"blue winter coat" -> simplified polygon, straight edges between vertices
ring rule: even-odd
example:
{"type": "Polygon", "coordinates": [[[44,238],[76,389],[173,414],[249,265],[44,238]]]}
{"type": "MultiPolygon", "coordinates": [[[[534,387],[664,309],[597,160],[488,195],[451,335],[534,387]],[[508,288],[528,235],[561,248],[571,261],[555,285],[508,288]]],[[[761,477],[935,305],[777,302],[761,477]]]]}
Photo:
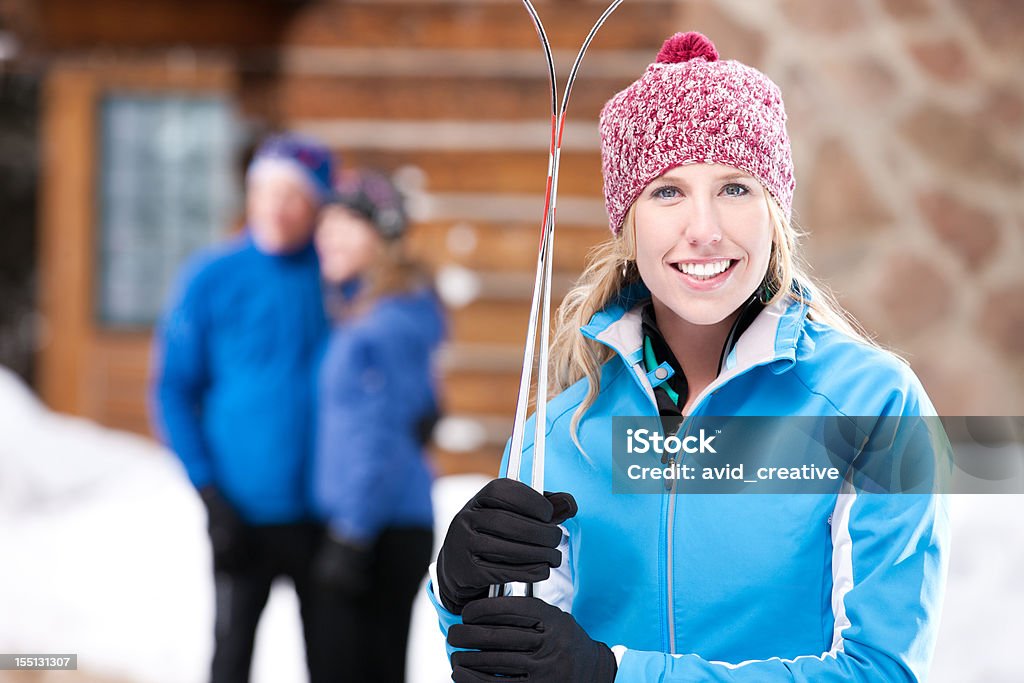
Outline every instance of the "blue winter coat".
{"type": "Polygon", "coordinates": [[[446,331],[442,306],[430,289],[422,289],[408,293],[381,297],[369,310],[338,325],[333,331],[319,372],[319,398],[315,480],[318,506],[332,533],[354,542],[370,543],[387,527],[433,528],[433,517],[430,490],[433,477],[419,431],[422,420],[437,411],[437,388],[431,360],[446,331]]]}
{"type": "MultiPolygon", "coordinates": [[[[859,494],[848,486],[833,494],[751,495],[613,494],[611,416],[657,416],[652,374],[643,368],[640,305],[650,294],[638,284],[593,318],[581,333],[612,348],[616,355],[602,367],[600,395],[581,421],[579,435],[589,461],[570,440],[569,421],[587,391],[585,378],[549,402],[546,434],[546,490],[572,492],[580,512],[564,525],[562,564],[536,594],[570,612],[591,637],[611,646],[619,662],[617,682],[757,681],[924,681],[936,639],[948,560],[949,528],[945,495],[917,494],[859,494]]],[[[813,416],[934,415],[934,408],[913,372],[900,360],[809,319],[805,304],[785,300],[763,310],[734,345],[718,378],[697,397],[690,415],[813,416]]],[[[531,469],[533,418],[528,423],[522,472],[531,469]]],[[[460,618],[446,611],[431,590],[444,632],[460,618]]]]}
{"type": "Polygon", "coordinates": [[[310,472],[312,448],[314,384],[312,374],[328,330],[322,299],[318,261],[312,246],[292,255],[269,255],[258,250],[248,234],[191,259],[180,274],[168,308],[156,329],[153,398],[157,429],[182,461],[195,487],[214,484],[250,524],[275,524],[313,518],[310,472]]]}

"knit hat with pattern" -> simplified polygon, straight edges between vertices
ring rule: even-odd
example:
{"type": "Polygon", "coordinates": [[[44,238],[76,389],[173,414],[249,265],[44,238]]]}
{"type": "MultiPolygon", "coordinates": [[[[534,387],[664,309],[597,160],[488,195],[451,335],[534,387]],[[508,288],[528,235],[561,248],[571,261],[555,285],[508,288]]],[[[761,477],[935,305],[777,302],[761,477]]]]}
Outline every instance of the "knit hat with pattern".
{"type": "Polygon", "coordinates": [[[404,199],[401,193],[391,180],[385,174],[371,170],[359,170],[351,169],[339,175],[334,192],[328,202],[342,205],[366,219],[384,239],[397,239],[405,233],[409,222],[404,199]]]}
{"type": "Polygon", "coordinates": [[[785,124],[787,119],[779,87],[760,71],[734,60],[719,60],[714,43],[698,32],[677,33],[666,41],[656,59],[639,79],[608,101],[601,111],[600,128],[605,200],[612,232],[617,235],[630,207],[647,184],[674,167],[692,163],[720,163],[743,170],[757,179],[778,203],[786,215],[790,215],[795,184],[790,143],[785,124]]]}

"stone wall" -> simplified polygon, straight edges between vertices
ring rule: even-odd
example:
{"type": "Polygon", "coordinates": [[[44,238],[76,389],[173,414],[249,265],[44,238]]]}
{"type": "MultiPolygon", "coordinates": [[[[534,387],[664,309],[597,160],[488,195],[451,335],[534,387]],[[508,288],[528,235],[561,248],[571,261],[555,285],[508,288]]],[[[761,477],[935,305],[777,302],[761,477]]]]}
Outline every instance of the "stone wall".
{"type": "Polygon", "coordinates": [[[693,0],[680,2],[672,29],[703,31],[715,41],[723,58],[736,58],[762,69],[780,85],[787,107],[797,173],[795,219],[807,234],[805,253],[817,276],[829,284],[843,304],[884,344],[909,359],[942,414],[1024,414],[1024,73],[1024,3],[1017,0],[693,0]]]}

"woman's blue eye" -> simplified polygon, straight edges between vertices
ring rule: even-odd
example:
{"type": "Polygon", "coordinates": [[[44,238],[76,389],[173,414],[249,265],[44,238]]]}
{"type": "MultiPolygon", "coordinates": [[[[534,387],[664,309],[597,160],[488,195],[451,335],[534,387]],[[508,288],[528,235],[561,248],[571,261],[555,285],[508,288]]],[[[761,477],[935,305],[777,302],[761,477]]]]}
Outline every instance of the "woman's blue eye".
{"type": "Polygon", "coordinates": [[[659,188],[652,193],[652,196],[656,198],[668,199],[678,197],[679,193],[678,189],[672,186],[666,186],[659,188]]]}
{"type": "Polygon", "coordinates": [[[728,183],[723,189],[723,193],[728,196],[732,196],[737,197],[749,194],[749,189],[744,185],[737,183],[728,183]]]}

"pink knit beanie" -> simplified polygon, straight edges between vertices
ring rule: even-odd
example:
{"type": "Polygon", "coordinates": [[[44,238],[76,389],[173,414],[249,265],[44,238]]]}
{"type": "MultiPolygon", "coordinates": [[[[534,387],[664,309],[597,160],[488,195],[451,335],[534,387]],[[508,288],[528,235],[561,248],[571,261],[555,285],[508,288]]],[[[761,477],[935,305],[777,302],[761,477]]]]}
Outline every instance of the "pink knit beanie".
{"type": "Polygon", "coordinates": [[[779,87],[760,71],[733,60],[719,61],[714,43],[698,32],[678,33],[666,41],[656,59],[639,79],[608,101],[599,115],[605,198],[612,233],[618,234],[627,211],[647,184],[670,169],[688,163],[720,163],[738,168],[758,179],[789,217],[795,184],[790,144],[785,126],[786,116],[779,87]]]}

